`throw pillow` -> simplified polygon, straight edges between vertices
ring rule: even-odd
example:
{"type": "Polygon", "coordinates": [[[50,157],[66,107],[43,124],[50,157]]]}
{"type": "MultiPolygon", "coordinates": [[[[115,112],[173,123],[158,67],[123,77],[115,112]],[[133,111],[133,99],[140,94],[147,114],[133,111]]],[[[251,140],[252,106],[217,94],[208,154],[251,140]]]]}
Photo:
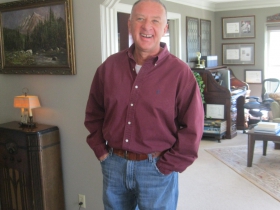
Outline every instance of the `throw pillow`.
{"type": "Polygon", "coordinates": [[[276,92],[278,93],[271,93],[270,92],[269,97],[276,101],[280,104],[280,92],[276,92]]]}

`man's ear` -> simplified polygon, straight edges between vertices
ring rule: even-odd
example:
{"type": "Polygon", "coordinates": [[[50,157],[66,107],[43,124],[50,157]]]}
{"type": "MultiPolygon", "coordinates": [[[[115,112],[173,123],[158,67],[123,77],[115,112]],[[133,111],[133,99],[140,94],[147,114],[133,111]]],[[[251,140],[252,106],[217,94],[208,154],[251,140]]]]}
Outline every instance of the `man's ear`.
{"type": "Polygon", "coordinates": [[[164,29],[164,32],[163,37],[165,35],[168,30],[168,26],[169,27],[167,23],[164,29]]]}

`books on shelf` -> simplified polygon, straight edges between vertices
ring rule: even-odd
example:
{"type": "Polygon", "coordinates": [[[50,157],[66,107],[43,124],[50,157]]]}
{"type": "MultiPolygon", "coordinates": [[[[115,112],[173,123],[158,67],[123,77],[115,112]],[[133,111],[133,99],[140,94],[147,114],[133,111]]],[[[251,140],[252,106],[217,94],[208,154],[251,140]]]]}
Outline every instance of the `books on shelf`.
{"type": "Polygon", "coordinates": [[[265,122],[260,122],[254,127],[254,131],[257,132],[268,133],[275,134],[279,132],[280,130],[280,125],[279,123],[265,122]]]}
{"type": "Polygon", "coordinates": [[[204,133],[221,134],[225,132],[226,132],[226,121],[224,120],[215,120],[205,119],[204,122],[204,130],[203,134],[204,133]]]}

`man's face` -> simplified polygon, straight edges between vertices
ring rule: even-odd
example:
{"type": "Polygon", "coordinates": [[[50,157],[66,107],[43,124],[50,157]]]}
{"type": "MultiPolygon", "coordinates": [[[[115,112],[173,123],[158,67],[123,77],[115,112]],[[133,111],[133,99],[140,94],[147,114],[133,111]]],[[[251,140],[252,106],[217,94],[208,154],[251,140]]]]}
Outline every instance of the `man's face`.
{"type": "Polygon", "coordinates": [[[166,32],[168,27],[167,22],[165,10],[162,5],[156,2],[144,1],[137,4],[134,8],[132,12],[131,17],[128,22],[129,31],[133,38],[135,45],[135,50],[146,53],[150,55],[155,55],[159,53],[160,47],[159,43],[162,37],[166,32]]]}

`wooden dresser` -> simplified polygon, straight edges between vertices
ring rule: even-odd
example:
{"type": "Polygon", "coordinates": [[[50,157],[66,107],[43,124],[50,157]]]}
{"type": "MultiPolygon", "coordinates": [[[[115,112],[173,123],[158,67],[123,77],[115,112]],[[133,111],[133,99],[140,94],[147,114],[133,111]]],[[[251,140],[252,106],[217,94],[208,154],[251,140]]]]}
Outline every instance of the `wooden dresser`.
{"type": "Polygon", "coordinates": [[[8,123],[0,124],[0,207],[1,210],[64,210],[64,196],[62,174],[59,129],[55,126],[37,124],[36,128],[20,128],[19,123],[17,122],[10,122],[8,123]]]}
{"type": "Polygon", "coordinates": [[[204,95],[206,104],[215,104],[224,105],[224,118],[227,122],[227,129],[225,138],[230,139],[237,135],[237,129],[241,130],[245,129],[246,125],[244,110],[245,97],[247,96],[249,88],[248,84],[236,78],[234,74],[231,69],[226,66],[218,66],[220,67],[200,69],[193,68],[192,70],[199,73],[204,81],[205,85],[204,95]],[[239,87],[241,91],[239,93],[235,94],[226,88],[222,86],[214,79],[213,74],[214,73],[222,69],[226,69],[230,70],[230,78],[231,86],[235,86],[238,90],[239,87]]]}

